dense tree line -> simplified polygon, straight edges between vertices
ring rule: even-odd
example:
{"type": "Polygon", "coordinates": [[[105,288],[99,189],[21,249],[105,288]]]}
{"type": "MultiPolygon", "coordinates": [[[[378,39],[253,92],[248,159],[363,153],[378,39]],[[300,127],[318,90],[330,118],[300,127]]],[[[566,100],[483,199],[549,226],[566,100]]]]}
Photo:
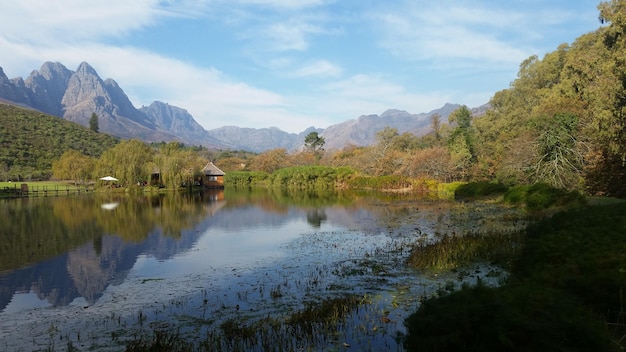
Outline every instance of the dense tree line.
{"type": "Polygon", "coordinates": [[[65,152],[52,166],[54,178],[64,180],[72,180],[79,184],[97,180],[104,176],[112,176],[118,179],[120,184],[124,186],[152,184],[154,186],[174,189],[191,182],[201,176],[201,169],[208,163],[206,148],[188,147],[178,142],[161,143],[149,145],[137,139],[122,141],[113,147],[107,150],[98,158],[86,156],[72,149],[65,152]],[[158,175],[155,179],[152,175],[158,175]]]}

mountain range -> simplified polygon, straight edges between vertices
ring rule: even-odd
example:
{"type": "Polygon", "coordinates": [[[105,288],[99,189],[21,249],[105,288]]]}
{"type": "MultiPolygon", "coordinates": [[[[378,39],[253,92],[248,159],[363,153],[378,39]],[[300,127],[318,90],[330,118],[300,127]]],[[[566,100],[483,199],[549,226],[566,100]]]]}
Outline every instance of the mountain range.
{"type": "MultiPolygon", "coordinates": [[[[427,113],[413,114],[396,109],[387,110],[380,115],[364,115],[323,129],[309,128],[299,133],[289,133],[276,128],[252,128],[229,126],[206,130],[183,108],[156,101],[147,106],[136,108],[118,84],[112,78],[102,79],[88,63],[82,62],[74,72],[60,63],[45,62],[39,70],[33,70],[26,79],[19,77],[9,79],[0,66],[0,101],[37,110],[47,114],[58,116],[85,126],[89,126],[89,120],[93,113],[97,113],[100,131],[123,139],[138,138],[147,142],[179,141],[189,145],[200,145],[214,149],[228,149],[258,152],[279,148],[295,150],[303,145],[306,135],[314,131],[325,139],[325,149],[340,149],[347,145],[363,146],[375,143],[376,133],[386,127],[396,128],[399,133],[409,132],[419,136],[430,132],[430,116],[436,113],[445,121],[450,113],[461,105],[455,104],[446,104],[441,108],[427,113]]],[[[484,112],[486,105],[473,109],[475,115],[484,112]]]]}

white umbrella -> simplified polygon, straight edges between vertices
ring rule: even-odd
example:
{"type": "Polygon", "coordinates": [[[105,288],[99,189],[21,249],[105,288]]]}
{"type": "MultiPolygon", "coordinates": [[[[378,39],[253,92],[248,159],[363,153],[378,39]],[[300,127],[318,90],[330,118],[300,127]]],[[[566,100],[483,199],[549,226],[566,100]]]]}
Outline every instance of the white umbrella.
{"type": "Polygon", "coordinates": [[[113,202],[111,203],[105,203],[101,205],[101,208],[107,210],[112,210],[116,208],[119,204],[118,202],[113,202]]]}
{"type": "Polygon", "coordinates": [[[100,180],[109,181],[118,181],[118,179],[111,176],[106,176],[101,178],[100,179],[100,180]]]}

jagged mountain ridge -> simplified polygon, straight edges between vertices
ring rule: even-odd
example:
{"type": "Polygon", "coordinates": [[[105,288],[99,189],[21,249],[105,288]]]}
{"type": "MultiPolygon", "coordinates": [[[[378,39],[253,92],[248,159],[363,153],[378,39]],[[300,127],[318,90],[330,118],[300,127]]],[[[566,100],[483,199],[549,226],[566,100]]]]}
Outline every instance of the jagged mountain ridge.
{"type": "Polygon", "coordinates": [[[399,133],[409,132],[419,136],[429,133],[430,115],[437,113],[445,120],[450,113],[461,105],[449,104],[428,113],[414,114],[394,109],[388,110],[379,115],[366,115],[331,126],[324,129],[311,127],[300,133],[289,133],[276,128],[253,128],[226,126],[206,131],[185,109],[157,101],[137,109],[133,105],[121,87],[111,78],[104,80],[99,77],[95,69],[85,62],[81,63],[76,71],[71,71],[60,63],[45,62],[39,70],[34,70],[25,80],[20,77],[9,79],[0,66],[0,100],[24,107],[28,107],[87,126],[92,113],[98,114],[100,131],[125,139],[138,138],[148,142],[180,141],[186,144],[199,145],[217,149],[238,149],[258,152],[278,148],[295,150],[302,146],[306,135],[314,131],[325,137],[325,149],[340,149],[347,145],[365,146],[375,143],[375,134],[386,127],[396,128],[399,133]]]}
{"type": "Polygon", "coordinates": [[[250,128],[245,128],[233,126],[225,126],[216,129],[208,130],[208,134],[224,143],[229,142],[239,146],[246,145],[249,150],[259,152],[271,149],[282,148],[289,150],[293,150],[304,143],[304,139],[309,133],[314,131],[321,134],[324,130],[310,127],[304,131],[297,134],[293,133],[288,133],[275,127],[258,129],[250,128]]]}
{"type": "Polygon", "coordinates": [[[39,70],[33,70],[27,79],[17,78],[9,79],[0,68],[0,98],[20,106],[25,106],[87,126],[92,113],[98,114],[100,131],[125,139],[136,138],[149,142],[171,141],[176,140],[191,144],[198,144],[214,147],[222,147],[222,145],[213,141],[199,125],[192,119],[186,132],[177,134],[160,126],[156,118],[136,109],[122,89],[113,79],[102,80],[93,67],[84,61],[74,72],[59,63],[45,62],[39,70]],[[200,127],[200,139],[194,131],[200,127]]]}
{"type": "Polygon", "coordinates": [[[320,135],[326,140],[325,148],[330,149],[339,149],[348,144],[359,146],[366,146],[375,143],[377,133],[387,127],[391,127],[397,129],[399,134],[407,132],[411,133],[417,136],[423,136],[431,131],[431,124],[430,117],[435,113],[440,114],[443,123],[450,114],[460,106],[459,104],[449,104],[449,103],[440,108],[427,113],[413,114],[403,111],[395,109],[391,109],[387,110],[380,115],[363,115],[356,119],[349,120],[329,127],[320,135]]]}

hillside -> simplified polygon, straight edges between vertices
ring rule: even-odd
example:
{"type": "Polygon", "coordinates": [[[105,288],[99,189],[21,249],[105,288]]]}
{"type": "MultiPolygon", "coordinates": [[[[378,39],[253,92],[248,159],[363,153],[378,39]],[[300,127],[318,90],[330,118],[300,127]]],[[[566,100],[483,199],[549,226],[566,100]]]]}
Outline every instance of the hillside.
{"type": "Polygon", "coordinates": [[[47,115],[37,111],[0,103],[0,180],[4,181],[10,178],[31,179],[48,178],[51,172],[52,162],[56,160],[68,149],[73,149],[90,156],[99,157],[103,151],[117,144],[119,139],[103,133],[97,133],[85,127],[58,117],[47,115]]]}

